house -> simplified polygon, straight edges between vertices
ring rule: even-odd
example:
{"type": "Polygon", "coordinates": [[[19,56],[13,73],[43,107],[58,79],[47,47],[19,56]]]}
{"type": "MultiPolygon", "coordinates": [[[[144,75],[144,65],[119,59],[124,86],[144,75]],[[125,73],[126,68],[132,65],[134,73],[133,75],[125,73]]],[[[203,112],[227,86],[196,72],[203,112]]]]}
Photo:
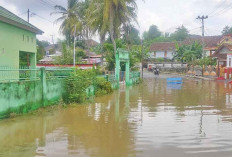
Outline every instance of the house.
{"type": "Polygon", "coordinates": [[[87,63],[88,64],[101,64],[102,62],[102,55],[98,55],[94,52],[86,52],[86,54],[88,57],[89,58],[82,59],[82,61],[87,63]]]}
{"type": "Polygon", "coordinates": [[[0,7],[0,67],[9,68],[14,68],[19,69],[20,63],[25,62],[25,58],[29,63],[29,67],[35,68],[36,66],[36,54],[37,50],[36,45],[36,34],[41,34],[44,32],[39,29],[6,9],[1,6],[0,7]],[[20,60],[20,56],[25,56],[27,57],[22,57],[20,60]]]}
{"type": "Polygon", "coordinates": [[[173,59],[174,55],[176,51],[176,46],[174,42],[160,42],[156,43],[153,43],[150,48],[150,59],[155,59],[159,58],[168,59],[173,59]]]}
{"type": "Polygon", "coordinates": [[[43,59],[39,60],[39,64],[54,64],[56,56],[57,57],[62,56],[63,53],[62,53],[60,48],[59,48],[58,44],[53,44],[55,45],[50,45],[45,48],[46,54],[43,59]],[[51,53],[52,52],[54,53],[51,53]]]}
{"type": "Polygon", "coordinates": [[[218,64],[219,65],[222,67],[232,67],[232,44],[227,43],[223,43],[225,44],[220,45],[216,51],[212,56],[212,57],[217,58],[218,64]]]}
{"type": "MultiPolygon", "coordinates": [[[[160,42],[156,43],[153,43],[150,48],[150,59],[160,58],[169,59],[173,59],[174,55],[176,51],[176,44],[178,43],[172,42],[160,42]]],[[[226,35],[224,36],[205,36],[204,40],[205,46],[206,55],[208,56],[212,56],[217,50],[219,46],[223,44],[223,43],[232,44],[232,35],[226,35]]],[[[190,45],[194,43],[195,42],[202,44],[202,37],[200,36],[191,36],[181,42],[178,42],[179,45],[190,45]]]]}
{"type": "MultiPolygon", "coordinates": [[[[217,49],[220,44],[221,43],[225,41],[221,39],[224,37],[222,36],[205,36],[204,39],[205,46],[206,56],[211,56],[215,53],[217,49]]],[[[186,39],[182,42],[182,44],[187,45],[189,45],[193,43],[193,42],[197,42],[201,44],[202,44],[202,37],[200,36],[194,36],[190,37],[186,39]]]]}

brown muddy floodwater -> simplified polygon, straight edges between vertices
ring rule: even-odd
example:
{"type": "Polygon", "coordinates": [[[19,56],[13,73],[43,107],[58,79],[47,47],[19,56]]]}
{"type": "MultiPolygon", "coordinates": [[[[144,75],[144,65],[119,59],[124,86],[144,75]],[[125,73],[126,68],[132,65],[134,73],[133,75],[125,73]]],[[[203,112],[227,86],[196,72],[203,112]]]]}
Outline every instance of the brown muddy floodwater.
{"type": "Polygon", "coordinates": [[[122,88],[112,94],[100,98],[96,98],[95,103],[74,107],[47,112],[41,115],[29,115],[0,121],[0,156],[7,157],[70,157],[165,157],[232,157],[232,87],[222,82],[214,82],[190,79],[184,79],[183,85],[166,85],[165,75],[156,78],[151,74],[146,74],[146,78],[142,84],[128,88],[122,88]]]}

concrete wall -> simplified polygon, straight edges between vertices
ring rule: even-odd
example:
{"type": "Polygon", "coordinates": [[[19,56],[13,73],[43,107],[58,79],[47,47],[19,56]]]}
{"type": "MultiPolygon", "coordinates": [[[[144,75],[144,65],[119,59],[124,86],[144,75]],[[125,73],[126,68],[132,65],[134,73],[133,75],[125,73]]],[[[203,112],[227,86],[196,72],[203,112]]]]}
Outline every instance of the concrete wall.
{"type": "Polygon", "coordinates": [[[27,112],[35,110],[41,107],[51,105],[58,102],[62,97],[62,96],[65,92],[64,84],[64,80],[62,79],[52,79],[46,81],[46,87],[44,87],[43,83],[41,80],[35,81],[27,81],[17,82],[1,83],[0,86],[0,118],[4,118],[9,117],[11,113],[27,113],[27,112]],[[45,89],[47,91],[42,91],[45,89]]]}
{"type": "MultiPolygon", "coordinates": [[[[35,54],[36,52],[36,37],[35,33],[30,32],[26,30],[21,29],[12,25],[1,22],[0,23],[0,67],[11,67],[18,68],[19,66],[19,53],[20,51],[25,52],[29,52],[35,54]]],[[[34,59],[35,61],[35,56],[34,59]]]]}

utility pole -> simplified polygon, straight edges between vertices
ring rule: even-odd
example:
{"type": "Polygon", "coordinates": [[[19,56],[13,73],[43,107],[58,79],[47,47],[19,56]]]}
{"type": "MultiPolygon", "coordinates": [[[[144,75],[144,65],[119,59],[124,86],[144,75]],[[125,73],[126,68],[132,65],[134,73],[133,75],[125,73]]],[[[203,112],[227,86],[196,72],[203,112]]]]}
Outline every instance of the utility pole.
{"type": "Polygon", "coordinates": [[[201,18],[199,15],[196,19],[199,19],[201,21],[202,25],[202,49],[203,57],[207,56],[206,55],[204,50],[205,48],[204,35],[204,22],[206,18],[207,20],[208,16],[204,16],[204,14],[201,18]]]}
{"type": "Polygon", "coordinates": [[[30,18],[29,20],[30,16],[30,10],[28,8],[27,14],[27,18],[28,24],[30,22],[30,18]]]}
{"type": "Polygon", "coordinates": [[[74,46],[73,59],[73,64],[74,68],[76,64],[75,56],[76,58],[75,50],[76,36],[76,25],[75,23],[74,30],[74,46]]]}

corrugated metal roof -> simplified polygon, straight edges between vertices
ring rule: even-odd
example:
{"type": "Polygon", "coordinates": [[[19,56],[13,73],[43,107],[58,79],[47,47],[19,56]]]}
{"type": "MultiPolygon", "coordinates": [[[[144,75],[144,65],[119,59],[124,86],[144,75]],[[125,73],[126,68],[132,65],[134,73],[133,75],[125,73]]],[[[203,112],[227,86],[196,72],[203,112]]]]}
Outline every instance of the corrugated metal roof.
{"type": "Polygon", "coordinates": [[[0,7],[0,18],[1,16],[0,21],[1,21],[17,26],[17,27],[25,29],[38,34],[42,34],[44,32],[42,31],[36,27],[19,17],[8,10],[4,8],[1,5],[0,7]]]}

